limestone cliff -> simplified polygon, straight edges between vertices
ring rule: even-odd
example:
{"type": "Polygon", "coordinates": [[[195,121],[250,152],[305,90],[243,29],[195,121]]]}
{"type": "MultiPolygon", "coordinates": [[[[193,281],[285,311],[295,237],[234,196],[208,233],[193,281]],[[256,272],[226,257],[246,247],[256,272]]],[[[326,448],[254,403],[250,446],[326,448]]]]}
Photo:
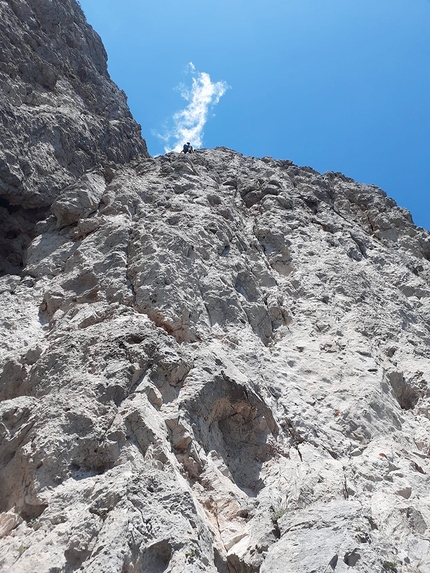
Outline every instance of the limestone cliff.
{"type": "MultiPolygon", "coordinates": [[[[15,186],[8,178],[13,166],[30,156],[25,120],[18,129],[4,122],[2,142],[9,166],[2,174],[4,228],[25,230],[27,239],[11,233],[3,239],[0,290],[0,570],[15,573],[192,573],[429,572],[430,468],[430,236],[377,187],[357,183],[337,173],[320,174],[310,168],[268,158],[250,158],[225,148],[149,158],[121,95],[110,82],[103,66],[83,86],[119,106],[118,137],[102,146],[93,138],[95,153],[76,171],[59,163],[48,146],[32,157],[34,169],[45,160],[49,174],[23,173],[15,186]],[[19,263],[10,263],[12,248],[19,263]]],[[[105,62],[104,50],[73,1],[0,1],[1,13],[21,20],[20,29],[50,29],[50,9],[56,7],[62,30],[75,30],[74,38],[87,46],[87,57],[105,62]]],[[[74,155],[80,134],[72,130],[64,153],[74,155]]],[[[51,109],[45,119],[50,127],[59,119],[51,109]]],[[[110,126],[110,111],[99,124],[110,126]]],[[[5,106],[24,107],[4,99],[5,106]]],[[[33,80],[35,90],[48,90],[33,80]]],[[[72,101],[65,116],[75,113],[72,101]]]]}
{"type": "Polygon", "coordinates": [[[127,106],[125,94],[110,80],[106,66],[107,56],[99,37],[87,23],[81,9],[74,0],[0,0],[0,249],[3,255],[1,272],[16,272],[22,264],[21,254],[31,240],[34,223],[46,216],[45,211],[62,190],[94,166],[111,162],[124,163],[139,155],[148,155],[139,127],[134,121],[127,106]],[[19,212],[19,223],[12,225],[4,210],[19,212]]]}

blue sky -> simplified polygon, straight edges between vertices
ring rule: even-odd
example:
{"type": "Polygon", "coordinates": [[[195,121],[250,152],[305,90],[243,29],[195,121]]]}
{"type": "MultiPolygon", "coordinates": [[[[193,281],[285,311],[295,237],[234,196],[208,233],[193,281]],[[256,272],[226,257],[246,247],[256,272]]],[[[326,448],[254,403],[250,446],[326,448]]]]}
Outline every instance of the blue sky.
{"type": "Polygon", "coordinates": [[[141,126],[151,155],[164,153],[166,142],[156,135],[165,134],[171,147],[177,142],[171,133],[175,126],[174,114],[186,110],[196,92],[195,112],[211,85],[214,93],[206,99],[218,102],[207,107],[201,143],[203,147],[227,146],[246,155],[292,159],[297,165],[309,165],[321,172],[338,171],[361,182],[377,184],[411,212],[415,223],[430,230],[430,0],[195,0],[184,2],[177,0],[80,0],[89,22],[101,36],[109,56],[109,71],[113,80],[127,93],[132,114],[141,126]],[[188,89],[189,101],[184,99],[184,88],[188,89]],[[203,79],[210,80],[203,89],[203,79]]]}

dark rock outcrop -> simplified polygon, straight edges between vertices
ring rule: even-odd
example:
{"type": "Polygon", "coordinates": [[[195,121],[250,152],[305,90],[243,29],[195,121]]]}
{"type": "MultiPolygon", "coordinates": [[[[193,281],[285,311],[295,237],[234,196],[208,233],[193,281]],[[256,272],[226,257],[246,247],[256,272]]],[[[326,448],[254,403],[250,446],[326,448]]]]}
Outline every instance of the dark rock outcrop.
{"type": "Polygon", "coordinates": [[[140,135],[140,129],[133,119],[127,106],[126,97],[110,79],[107,70],[107,56],[99,36],[87,23],[82,10],[74,0],[0,0],[0,198],[9,204],[30,208],[49,206],[62,190],[95,165],[106,162],[124,163],[139,155],[147,155],[146,146],[140,135]]]}
{"type": "Polygon", "coordinates": [[[0,274],[21,272],[23,264],[23,254],[34,236],[37,221],[44,219],[51,204],[85,172],[97,166],[109,178],[106,163],[124,164],[137,156],[148,156],[146,145],[128,108],[125,95],[109,78],[106,53],[98,34],[87,24],[84,14],[75,0],[0,0],[0,274]]]}

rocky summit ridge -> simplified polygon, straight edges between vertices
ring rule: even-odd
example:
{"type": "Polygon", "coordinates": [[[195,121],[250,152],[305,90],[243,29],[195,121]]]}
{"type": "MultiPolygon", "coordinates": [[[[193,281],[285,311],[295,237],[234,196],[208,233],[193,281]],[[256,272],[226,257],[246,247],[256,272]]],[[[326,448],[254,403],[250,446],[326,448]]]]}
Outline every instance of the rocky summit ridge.
{"type": "Polygon", "coordinates": [[[104,48],[73,0],[0,0],[1,87],[0,220],[0,571],[15,573],[283,573],[374,572],[427,573],[430,569],[430,366],[430,234],[414,225],[409,213],[375,186],[359,184],[339,173],[324,173],[268,157],[257,159],[223,148],[150,158],[121,92],[108,78],[104,48]]]}

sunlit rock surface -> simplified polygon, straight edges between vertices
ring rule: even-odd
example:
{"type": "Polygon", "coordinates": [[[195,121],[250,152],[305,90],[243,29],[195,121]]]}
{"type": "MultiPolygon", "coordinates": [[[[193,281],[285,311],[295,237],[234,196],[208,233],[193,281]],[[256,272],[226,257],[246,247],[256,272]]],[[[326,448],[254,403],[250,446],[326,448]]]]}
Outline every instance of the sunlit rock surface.
{"type": "MultiPolygon", "coordinates": [[[[359,184],[338,173],[320,174],[310,168],[268,158],[249,158],[224,148],[148,158],[145,152],[128,162],[98,159],[50,197],[27,180],[13,191],[18,210],[4,208],[4,224],[25,231],[23,210],[31,187],[35,205],[43,205],[20,252],[21,265],[10,266],[10,250],[20,234],[4,243],[0,287],[0,570],[15,573],[193,573],[428,572],[430,568],[430,466],[429,321],[430,235],[413,224],[410,215],[375,186],[359,184]]],[[[2,12],[40,6],[47,8],[56,4],[48,2],[0,2],[2,12]]],[[[11,129],[1,141],[13,151],[18,144],[11,129]]],[[[64,2],[65,17],[80,13],[75,3],[64,2]]],[[[121,155],[121,140],[109,152],[121,155]]],[[[47,154],[55,179],[58,169],[47,154]]]]}

